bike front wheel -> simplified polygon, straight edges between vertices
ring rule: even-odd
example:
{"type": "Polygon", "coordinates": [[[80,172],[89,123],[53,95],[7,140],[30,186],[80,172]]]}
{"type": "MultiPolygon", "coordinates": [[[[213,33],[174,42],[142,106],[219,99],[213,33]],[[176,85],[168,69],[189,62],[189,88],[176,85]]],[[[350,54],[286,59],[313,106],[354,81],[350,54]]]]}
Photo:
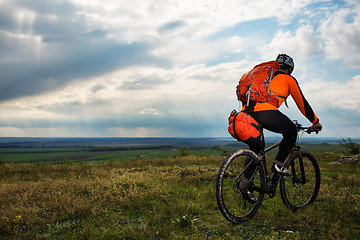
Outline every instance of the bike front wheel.
{"type": "Polygon", "coordinates": [[[301,152],[301,156],[298,152],[290,158],[286,165],[291,174],[290,176],[286,177],[282,177],[280,181],[280,189],[281,197],[283,202],[287,207],[293,211],[306,207],[314,202],[318,194],[320,186],[320,170],[317,162],[315,158],[309,153],[305,152],[301,152]]]}
{"type": "Polygon", "coordinates": [[[239,149],[231,154],[225,159],[220,168],[219,171],[216,184],[216,197],[219,208],[223,216],[229,221],[233,223],[240,223],[248,220],[254,217],[254,216],[261,205],[264,197],[264,192],[266,181],[264,168],[256,154],[247,149],[239,149]]]}

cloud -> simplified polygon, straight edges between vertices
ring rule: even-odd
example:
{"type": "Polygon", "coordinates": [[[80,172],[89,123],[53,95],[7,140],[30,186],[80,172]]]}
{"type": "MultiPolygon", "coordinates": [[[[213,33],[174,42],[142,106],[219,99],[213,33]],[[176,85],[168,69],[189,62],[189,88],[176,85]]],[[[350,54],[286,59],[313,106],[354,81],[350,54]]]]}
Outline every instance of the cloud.
{"type": "Polygon", "coordinates": [[[344,61],[345,67],[355,69],[360,67],[360,2],[353,2],[353,7],[351,8],[341,9],[330,15],[328,18],[324,20],[319,28],[319,31],[325,43],[325,47],[324,49],[328,58],[333,59],[344,61]]]}
{"type": "MultiPolygon", "coordinates": [[[[0,16],[0,127],[1,134],[56,136],[176,136],[227,136],[227,117],[232,108],[238,108],[234,89],[241,75],[263,59],[274,59],[279,52],[287,52],[295,57],[297,75],[304,79],[304,93],[323,116],[329,111],[329,106],[343,112],[359,109],[359,102],[353,89],[358,89],[358,29],[358,8],[344,7],[342,3],[336,5],[329,1],[298,0],[264,1],[227,0],[219,2],[203,0],[195,1],[157,1],[149,0],[128,2],[115,0],[21,1],[2,1],[0,16]],[[354,72],[340,71],[332,59],[339,60],[354,68],[354,72]],[[335,103],[330,97],[338,91],[347,95],[335,103]],[[341,85],[337,79],[339,75],[343,76],[341,85]],[[346,37],[349,49],[343,43],[346,37]],[[331,80],[331,87],[325,85],[331,80]],[[318,79],[310,84],[310,79],[318,79]],[[322,98],[315,92],[321,92],[322,98]]],[[[354,1],[351,6],[360,5],[354,1]]]]}
{"type": "MultiPolygon", "coordinates": [[[[314,22],[312,25],[308,20],[294,30],[290,30],[284,31],[281,29],[277,32],[273,40],[264,47],[259,49],[259,52],[267,52],[274,55],[277,52],[286,52],[296,57],[307,59],[319,56],[324,56],[329,59],[334,59],[343,61],[345,67],[355,69],[360,67],[360,14],[360,3],[356,2],[351,2],[352,8],[342,8],[334,11],[331,7],[327,7],[325,11],[327,13],[326,17],[319,20],[319,25],[317,28],[314,22]]],[[[323,15],[323,12],[307,12],[305,13],[309,15],[314,14],[313,19],[317,15],[323,15]]]]}
{"type": "Polygon", "coordinates": [[[0,101],[37,94],[61,88],[73,81],[83,80],[91,76],[99,75],[119,68],[151,61],[156,62],[149,54],[150,45],[137,42],[127,43],[119,43],[105,38],[107,31],[99,29],[93,30],[88,28],[86,19],[82,16],[74,6],[67,2],[61,1],[26,1],[9,3],[5,4],[5,9],[10,12],[2,16],[3,20],[0,31],[0,49],[3,50],[0,62],[0,101]]]}
{"type": "Polygon", "coordinates": [[[183,21],[179,20],[175,21],[172,21],[167,23],[163,25],[158,28],[158,32],[161,33],[172,32],[180,29],[187,24],[183,21]]]}
{"type": "Polygon", "coordinates": [[[95,94],[97,92],[103,89],[105,89],[105,86],[101,84],[95,84],[97,85],[93,86],[91,90],[93,94],[94,93],[95,94]]]}
{"type": "Polygon", "coordinates": [[[129,44],[117,44],[109,42],[98,44],[94,44],[86,41],[84,42],[77,42],[72,45],[62,48],[63,52],[55,59],[48,60],[46,59],[35,62],[29,61],[19,61],[0,64],[0,72],[2,72],[0,79],[0,100],[5,100],[28,95],[38,94],[47,91],[52,91],[67,84],[71,81],[76,80],[78,81],[89,77],[99,75],[116,69],[120,67],[125,67],[150,61],[151,57],[148,53],[148,48],[146,45],[137,43],[129,44]]]}
{"type": "Polygon", "coordinates": [[[151,115],[155,115],[161,116],[165,115],[158,110],[153,108],[146,108],[141,110],[140,109],[139,114],[151,115]]]}
{"type": "Polygon", "coordinates": [[[150,0],[129,3],[125,1],[80,1],[76,0],[66,1],[52,1],[36,0],[34,1],[3,1],[0,17],[0,49],[2,53],[0,61],[0,101],[47,92],[64,87],[72,81],[85,80],[89,77],[108,73],[118,69],[133,65],[151,64],[155,65],[168,64],[185,65],[214,61],[219,57],[225,58],[228,54],[236,49],[241,52],[238,46],[246,46],[246,40],[240,36],[233,36],[227,39],[221,37],[211,38],[219,31],[231,27],[240,22],[263,18],[291,19],[294,14],[311,1],[264,1],[260,3],[244,1],[228,1],[220,3],[205,1],[184,1],[154,2],[150,0]]]}
{"type": "Polygon", "coordinates": [[[314,28],[310,25],[303,25],[296,29],[294,34],[290,31],[283,32],[281,29],[276,33],[274,38],[269,44],[262,48],[260,48],[259,52],[265,52],[270,53],[274,55],[277,53],[288,53],[293,56],[297,56],[303,58],[308,58],[324,54],[322,39],[314,33],[314,28]]]}
{"type": "Polygon", "coordinates": [[[129,67],[109,74],[88,79],[87,83],[73,82],[63,89],[56,90],[49,94],[45,93],[35,96],[16,99],[2,103],[0,127],[5,128],[15,127],[21,129],[27,129],[42,128],[45,133],[47,128],[103,128],[103,134],[113,134],[123,129],[141,129],[141,134],[150,134],[156,127],[161,132],[175,134],[182,136],[188,134],[196,136],[211,136],[214,126],[222,122],[226,125],[226,119],[221,117],[228,114],[233,107],[226,108],[226,103],[235,101],[234,86],[245,63],[240,61],[239,63],[230,63],[213,66],[198,65],[185,68],[172,68],[168,69],[149,67],[129,67]],[[117,128],[115,132],[108,132],[108,128],[117,128]],[[156,82],[157,78],[162,79],[161,85],[156,82]],[[134,87],[130,85],[138,82],[140,86],[134,87]],[[21,112],[22,119],[17,118],[21,112]]]}
{"type": "Polygon", "coordinates": [[[312,99],[319,107],[323,108],[344,109],[354,111],[360,113],[360,97],[359,93],[360,85],[360,75],[357,75],[350,80],[343,82],[327,81],[318,79],[310,83],[304,84],[304,89],[308,92],[312,93],[311,96],[312,99]]]}
{"type": "Polygon", "coordinates": [[[138,79],[136,76],[134,76],[131,81],[124,81],[119,88],[119,89],[123,90],[127,90],[131,91],[133,90],[148,89],[155,88],[155,87],[160,85],[165,84],[165,80],[160,77],[152,76],[143,76],[138,79]]]}

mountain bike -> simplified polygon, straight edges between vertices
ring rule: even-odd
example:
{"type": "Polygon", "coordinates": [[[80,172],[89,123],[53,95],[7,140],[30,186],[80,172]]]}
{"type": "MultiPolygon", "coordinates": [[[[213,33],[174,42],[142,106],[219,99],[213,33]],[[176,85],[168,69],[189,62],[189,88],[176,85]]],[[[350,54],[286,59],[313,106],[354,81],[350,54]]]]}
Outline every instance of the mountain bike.
{"type": "Polygon", "coordinates": [[[244,222],[253,218],[257,212],[264,200],[275,197],[277,184],[280,183],[280,192],[281,198],[285,206],[294,212],[308,206],[314,202],[318,194],[320,186],[320,170],[317,161],[310,153],[302,151],[299,141],[305,132],[310,133],[311,131],[309,127],[303,127],[295,121],[294,122],[298,131],[298,140],[285,162],[285,165],[291,174],[290,176],[281,176],[277,173],[273,173],[269,177],[266,165],[266,160],[265,153],[279,146],[281,141],[267,148],[258,155],[248,149],[238,149],[228,155],[220,167],[217,178],[216,187],[216,197],[219,208],[223,216],[229,221],[233,223],[239,223],[244,222]],[[269,197],[265,198],[266,194],[269,197]]]}

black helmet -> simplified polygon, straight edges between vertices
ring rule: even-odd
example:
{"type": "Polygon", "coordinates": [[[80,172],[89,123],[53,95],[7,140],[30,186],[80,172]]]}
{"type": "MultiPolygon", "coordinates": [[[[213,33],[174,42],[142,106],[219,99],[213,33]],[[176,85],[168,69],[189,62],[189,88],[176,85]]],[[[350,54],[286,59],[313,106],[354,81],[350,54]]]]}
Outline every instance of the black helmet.
{"type": "Polygon", "coordinates": [[[279,54],[276,59],[276,61],[278,61],[280,65],[286,65],[292,67],[293,70],[294,68],[294,62],[292,58],[292,57],[289,56],[285,54],[279,54]]]}

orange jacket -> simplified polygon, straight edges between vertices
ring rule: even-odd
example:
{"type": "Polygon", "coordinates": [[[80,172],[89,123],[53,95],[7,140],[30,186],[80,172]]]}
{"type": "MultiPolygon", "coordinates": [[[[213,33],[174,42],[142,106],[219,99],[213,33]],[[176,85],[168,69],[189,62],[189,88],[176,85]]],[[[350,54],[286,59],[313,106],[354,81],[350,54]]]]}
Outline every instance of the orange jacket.
{"type": "MultiPolygon", "coordinates": [[[[288,96],[291,95],[295,102],[298,108],[305,117],[312,123],[316,123],[319,119],[315,114],[313,110],[305,98],[300,88],[296,79],[290,75],[280,71],[278,71],[275,76],[270,83],[271,95],[276,95],[285,97],[277,97],[279,101],[279,107],[283,103],[288,96]]],[[[257,102],[253,107],[252,111],[278,110],[278,107],[277,107],[267,102],[257,102]]],[[[244,111],[246,106],[243,106],[242,112],[244,111]]],[[[270,97],[276,97],[272,96],[270,97]]]]}

